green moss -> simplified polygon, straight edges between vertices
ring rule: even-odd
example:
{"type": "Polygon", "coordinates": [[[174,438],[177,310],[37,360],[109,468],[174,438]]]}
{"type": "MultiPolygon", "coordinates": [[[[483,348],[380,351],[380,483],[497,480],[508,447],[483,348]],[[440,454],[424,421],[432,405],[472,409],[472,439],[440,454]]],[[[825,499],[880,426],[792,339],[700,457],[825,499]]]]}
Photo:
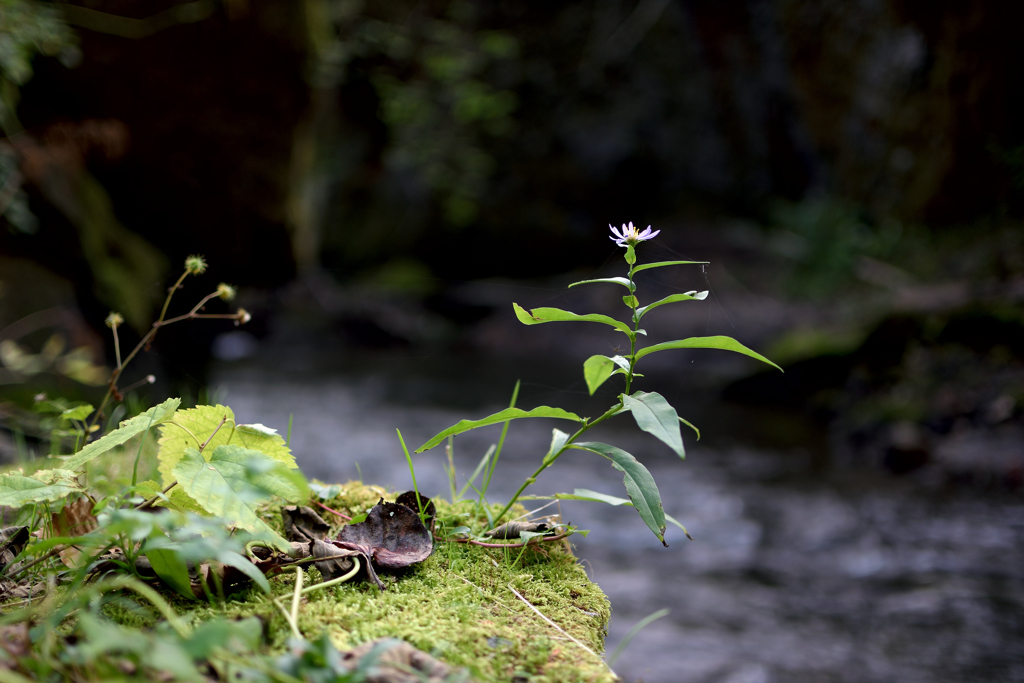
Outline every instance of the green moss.
{"type": "MultiPolygon", "coordinates": [[[[519,549],[486,548],[462,543],[437,542],[432,557],[403,571],[380,573],[387,586],[386,592],[365,581],[355,581],[305,595],[300,609],[299,628],[310,641],[327,632],[336,646],[345,650],[367,641],[385,637],[398,637],[454,666],[467,667],[479,681],[507,681],[519,676],[535,683],[615,681],[602,659],[586,650],[547,623],[514,594],[511,588],[594,653],[601,654],[610,612],[607,597],[587,577],[566,541],[519,549]]],[[[258,615],[266,622],[268,647],[273,652],[283,651],[291,630],[277,608],[256,589],[231,597],[224,605],[199,605],[179,599],[174,603],[179,612],[191,611],[193,618],[201,621],[216,615],[238,616],[258,615]]],[[[366,511],[382,497],[394,499],[381,488],[349,482],[327,506],[349,515],[366,511]]],[[[438,500],[438,529],[468,526],[481,530],[486,523],[470,500],[453,505],[438,500]]],[[[271,580],[274,595],[290,604],[295,572],[289,571],[271,580]]],[[[304,582],[307,586],[321,580],[315,568],[308,568],[304,582]]],[[[334,515],[323,513],[329,523],[334,515]]]]}

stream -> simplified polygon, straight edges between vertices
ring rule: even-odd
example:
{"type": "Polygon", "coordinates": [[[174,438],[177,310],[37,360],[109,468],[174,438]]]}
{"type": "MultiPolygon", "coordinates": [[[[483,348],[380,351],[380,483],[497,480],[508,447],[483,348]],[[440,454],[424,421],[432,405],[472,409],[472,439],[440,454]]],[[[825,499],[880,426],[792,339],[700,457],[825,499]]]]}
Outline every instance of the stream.
{"type": "MultiPolygon", "coordinates": [[[[855,471],[831,465],[819,428],[777,415],[758,413],[684,396],[669,399],[704,431],[700,443],[684,432],[688,453],[684,462],[625,417],[596,428],[591,436],[630,451],[649,467],[659,486],[666,511],[687,526],[695,541],[670,525],[664,549],[632,509],[594,503],[562,502],[562,518],[591,532],[573,542],[586,570],[611,599],[613,615],[606,644],[610,654],[638,621],[664,607],[671,613],[641,630],[616,663],[615,670],[628,683],[686,683],[1018,681],[1024,680],[1024,499],[1018,494],[961,488],[925,489],[911,481],[874,471],[855,471]]],[[[479,418],[505,407],[515,379],[524,378],[518,406],[553,405],[595,416],[611,403],[588,398],[577,380],[540,365],[383,352],[326,359],[298,351],[292,355],[218,363],[210,383],[215,399],[232,406],[239,421],[260,422],[285,433],[292,415],[291,446],[306,476],[336,483],[358,478],[404,491],[412,485],[394,429],[400,428],[411,450],[462,418],[479,418]]],[[[514,421],[488,497],[506,501],[546,452],[556,420],[514,421]]],[[[621,474],[592,453],[569,451],[526,492],[540,495],[585,488],[624,497],[621,474]]],[[[454,443],[460,486],[500,431],[493,426],[462,435],[454,443]]],[[[449,496],[442,447],[415,457],[417,483],[427,495],[449,496]]]]}

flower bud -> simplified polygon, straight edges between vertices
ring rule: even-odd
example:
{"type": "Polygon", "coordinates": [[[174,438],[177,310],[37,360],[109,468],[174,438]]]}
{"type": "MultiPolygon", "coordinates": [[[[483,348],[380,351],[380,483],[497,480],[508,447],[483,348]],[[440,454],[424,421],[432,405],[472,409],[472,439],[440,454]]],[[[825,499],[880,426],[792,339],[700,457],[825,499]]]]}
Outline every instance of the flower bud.
{"type": "Polygon", "coordinates": [[[247,312],[244,308],[239,308],[236,314],[235,319],[235,324],[236,326],[247,323],[251,320],[251,314],[247,312]]]}
{"type": "Polygon", "coordinates": [[[119,313],[115,312],[111,312],[105,319],[105,324],[112,329],[115,329],[119,326],[124,323],[124,317],[119,313]]]}

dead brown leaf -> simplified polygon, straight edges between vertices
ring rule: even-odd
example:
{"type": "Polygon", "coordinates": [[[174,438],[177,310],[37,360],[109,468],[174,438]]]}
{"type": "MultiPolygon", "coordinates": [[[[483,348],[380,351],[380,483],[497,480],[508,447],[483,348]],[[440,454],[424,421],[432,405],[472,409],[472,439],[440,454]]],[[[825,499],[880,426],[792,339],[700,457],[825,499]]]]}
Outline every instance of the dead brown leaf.
{"type": "Polygon", "coordinates": [[[342,655],[344,663],[354,668],[365,657],[376,649],[376,660],[368,670],[366,679],[367,683],[440,683],[444,681],[460,681],[464,683],[473,683],[464,670],[457,670],[403,641],[395,639],[382,639],[362,644],[342,655]]]}
{"type": "Polygon", "coordinates": [[[386,587],[376,574],[373,564],[388,568],[400,568],[425,560],[432,553],[432,536],[414,511],[407,506],[397,503],[385,503],[382,498],[361,523],[345,525],[333,544],[341,548],[358,551],[367,561],[367,572],[382,590],[386,587]]]}

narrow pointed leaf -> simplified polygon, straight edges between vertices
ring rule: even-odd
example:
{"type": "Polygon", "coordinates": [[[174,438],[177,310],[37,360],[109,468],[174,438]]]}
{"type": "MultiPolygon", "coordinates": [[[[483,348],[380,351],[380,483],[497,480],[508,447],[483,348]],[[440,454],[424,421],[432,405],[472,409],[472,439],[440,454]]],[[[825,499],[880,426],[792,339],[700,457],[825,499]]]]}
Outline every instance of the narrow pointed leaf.
{"type": "Polygon", "coordinates": [[[666,261],[662,262],[657,262],[636,266],[632,271],[634,274],[641,271],[649,269],[675,265],[702,264],[707,264],[710,262],[692,261],[666,261]]]}
{"type": "Polygon", "coordinates": [[[587,359],[584,363],[583,367],[585,379],[590,395],[593,395],[597,389],[611,376],[616,367],[616,362],[612,359],[602,355],[596,355],[587,359]]]}
{"type": "Polygon", "coordinates": [[[631,284],[628,278],[620,277],[614,277],[610,278],[603,278],[593,279],[575,282],[567,286],[571,288],[578,285],[590,283],[612,283],[624,286],[631,291],[635,291],[635,284],[631,284]]]}
{"type": "Polygon", "coordinates": [[[636,354],[636,359],[638,360],[652,353],[665,350],[678,349],[691,349],[700,348],[725,350],[743,354],[764,362],[782,371],[782,368],[763,356],[749,349],[730,337],[724,336],[711,336],[707,337],[693,337],[686,339],[660,343],[639,350],[636,354]]]}
{"type": "Polygon", "coordinates": [[[582,423],[582,418],[572,413],[561,409],[544,406],[540,406],[529,411],[516,408],[508,408],[479,420],[463,420],[434,436],[413,452],[420,453],[434,447],[444,441],[448,436],[460,434],[477,428],[499,423],[513,419],[542,417],[564,419],[582,423]]]}
{"type": "Polygon", "coordinates": [[[623,396],[624,404],[632,413],[637,423],[640,428],[656,437],[675,451],[680,458],[686,457],[681,435],[679,418],[674,408],[660,394],[653,392],[648,393],[639,391],[631,396],[623,396]]]}
{"type": "Polygon", "coordinates": [[[570,435],[556,428],[552,429],[552,437],[548,452],[544,458],[544,463],[550,463],[556,458],[560,451],[567,441],[570,435]]]}
{"type": "Polygon", "coordinates": [[[596,442],[577,442],[570,447],[597,453],[610,460],[614,468],[624,473],[624,482],[628,496],[643,520],[661,542],[667,547],[664,537],[666,527],[665,516],[659,491],[652,475],[634,456],[616,447],[596,442]]]}
{"type": "Polygon", "coordinates": [[[684,301],[699,300],[704,300],[708,294],[707,290],[702,292],[695,292],[671,295],[648,305],[640,308],[636,310],[636,320],[638,321],[648,312],[653,309],[666,304],[684,301]]]}
{"type": "Polygon", "coordinates": [[[111,432],[94,442],[87,445],[80,451],[64,462],[63,467],[70,470],[80,470],[85,464],[114,447],[122,444],[138,434],[171,418],[180,403],[180,398],[171,398],[135,417],[121,423],[118,429],[111,432]]]}
{"type": "Polygon", "coordinates": [[[523,324],[532,325],[557,321],[573,321],[596,322],[606,324],[610,326],[632,338],[634,334],[633,330],[625,323],[608,316],[599,314],[578,314],[560,309],[547,307],[536,308],[529,311],[513,302],[514,309],[517,317],[523,324]]]}

